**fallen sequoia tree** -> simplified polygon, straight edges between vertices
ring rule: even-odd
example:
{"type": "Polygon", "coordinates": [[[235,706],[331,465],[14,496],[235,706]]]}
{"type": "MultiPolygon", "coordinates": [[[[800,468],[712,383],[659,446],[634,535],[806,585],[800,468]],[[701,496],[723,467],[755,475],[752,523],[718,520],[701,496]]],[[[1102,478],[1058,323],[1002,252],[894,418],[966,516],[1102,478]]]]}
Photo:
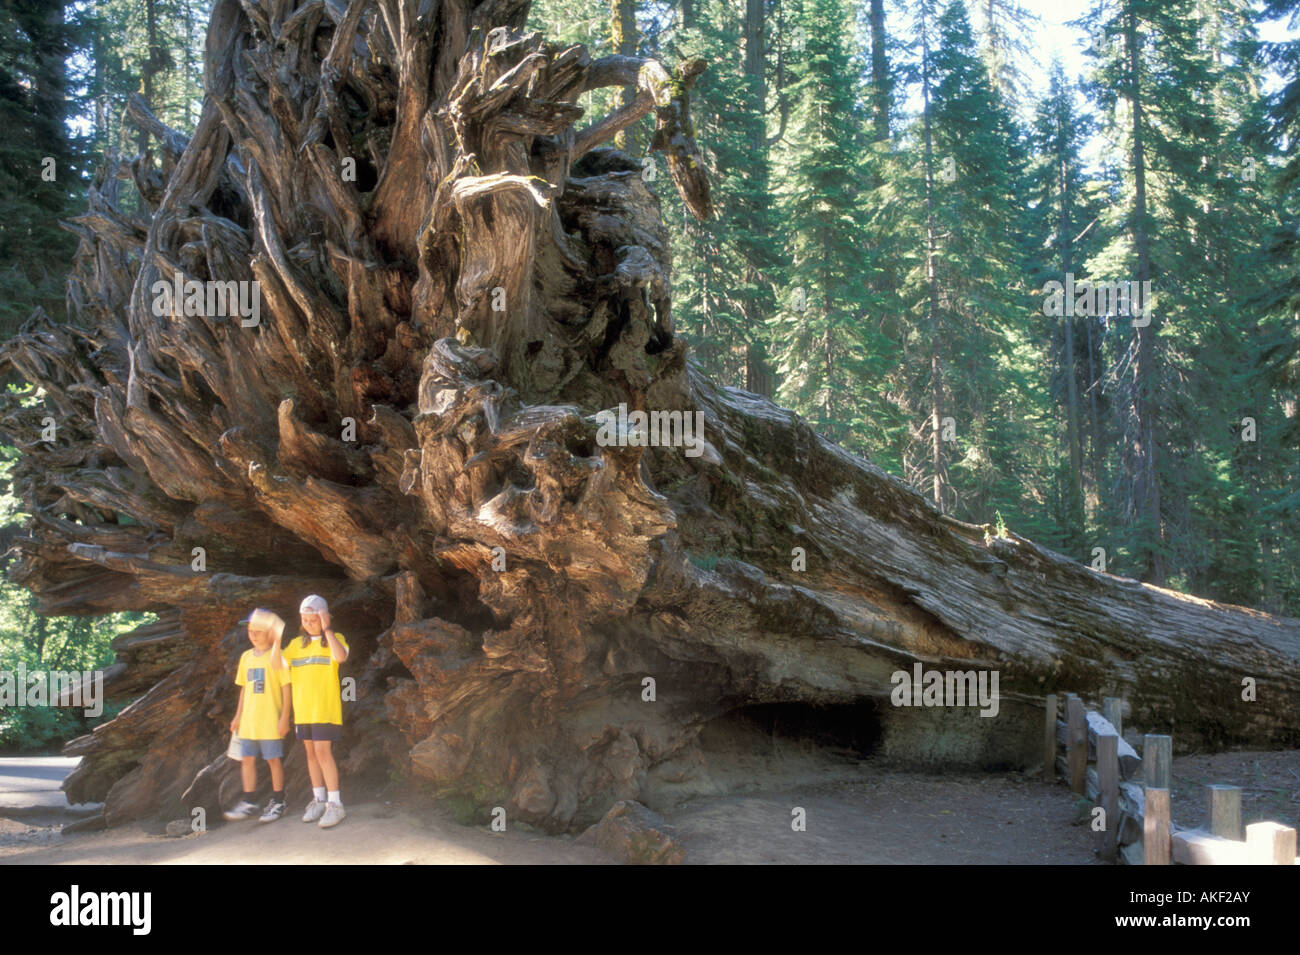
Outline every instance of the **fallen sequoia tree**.
{"type": "MultiPolygon", "coordinates": [[[[970,766],[1023,763],[1037,751],[1042,695],[1057,689],[1128,696],[1135,726],[1175,731],[1184,746],[1300,744],[1300,624],[1095,572],[1021,538],[951,520],[897,480],[816,435],[800,418],[763,398],[705,381],[672,328],[669,239],[640,162],[602,144],[643,118],[689,211],[710,216],[709,190],[690,127],[689,93],[703,63],[676,66],[552,45],[525,28],[528,0],[216,0],[207,41],[206,100],[192,138],[165,128],[136,100],[130,113],[151,146],[140,158],[110,161],[91,193],[67,295],[74,322],[59,326],[37,315],[3,351],[3,363],[43,390],[42,402],[8,402],[2,430],[24,451],[13,481],[32,518],[9,571],[52,615],[151,610],[158,620],[119,640],[108,695],[137,701],[67,750],[85,758],[65,787],[73,801],[104,800],[106,824],[217,804],[235,783],[225,754],[242,615],[261,604],[291,620],[302,595],[322,593],[351,644],[343,780],[409,775],[437,795],[557,831],[590,823],[615,801],[689,783],[702,771],[701,727],[744,706],[782,701],[816,707],[874,701],[891,752],[970,766]],[[998,671],[1000,711],[890,707],[891,674],[928,668],[998,671]],[[703,437],[689,446],[640,446],[644,431],[610,433],[604,411],[622,406],[702,420],[703,437]],[[608,116],[584,123],[580,95],[610,85],[636,91],[608,116]],[[189,281],[244,294],[242,311],[189,295],[189,281]],[[134,182],[139,209],[117,201],[122,181],[134,182]],[[1242,679],[1256,679],[1258,699],[1243,700],[1242,679]]],[[[301,794],[306,774],[296,751],[289,779],[301,794]]]]}

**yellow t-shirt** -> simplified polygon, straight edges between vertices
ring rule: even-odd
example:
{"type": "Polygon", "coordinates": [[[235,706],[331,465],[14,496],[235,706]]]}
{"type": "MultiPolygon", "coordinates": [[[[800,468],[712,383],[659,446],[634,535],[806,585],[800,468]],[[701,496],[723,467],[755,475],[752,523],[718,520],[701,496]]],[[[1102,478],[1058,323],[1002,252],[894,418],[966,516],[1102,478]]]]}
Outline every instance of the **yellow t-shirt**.
{"type": "MultiPolygon", "coordinates": [[[[338,672],[338,663],[334,661],[328,641],[323,638],[309,639],[304,648],[301,636],[295,636],[281,652],[292,674],[293,720],[295,724],[342,724],[341,690],[338,672]]],[[[335,637],[345,650],[351,650],[343,634],[335,632],[335,637]]]]}
{"type": "Polygon", "coordinates": [[[257,740],[280,739],[279,724],[282,709],[283,687],[291,683],[292,673],[288,670],[277,670],[272,667],[270,649],[259,656],[251,648],[242,654],[238,665],[235,683],[244,688],[242,692],[243,707],[237,735],[242,739],[257,740]]]}

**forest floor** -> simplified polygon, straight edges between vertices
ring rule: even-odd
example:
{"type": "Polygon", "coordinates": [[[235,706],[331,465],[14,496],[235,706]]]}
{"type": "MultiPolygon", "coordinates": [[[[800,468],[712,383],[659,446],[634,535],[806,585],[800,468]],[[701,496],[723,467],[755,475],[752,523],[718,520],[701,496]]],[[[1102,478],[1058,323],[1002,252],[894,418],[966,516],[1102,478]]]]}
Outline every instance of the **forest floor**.
{"type": "MultiPolygon", "coordinates": [[[[1072,800],[1062,788],[1014,774],[944,776],[872,771],[869,763],[862,766],[862,778],[744,794],[696,797],[663,814],[676,829],[688,863],[734,863],[1093,864],[1089,830],[1073,824],[1072,800]],[[806,811],[806,832],[791,829],[792,808],[806,811]]],[[[0,863],[73,864],[355,863],[359,864],[494,863],[609,863],[608,856],[567,836],[553,837],[515,827],[503,833],[458,824],[447,811],[413,809],[376,802],[349,802],[347,819],[334,830],[322,831],[289,815],[269,827],[254,823],[217,825],[207,832],[168,839],[157,825],[133,824],[110,831],[61,836],[51,816],[6,818],[0,809],[0,863]]]]}
{"type": "MultiPolygon", "coordinates": [[[[758,783],[750,776],[747,792],[726,792],[689,798],[662,813],[676,831],[690,863],[1095,864],[1091,829],[1076,823],[1076,804],[1064,786],[1021,773],[927,774],[897,770],[877,760],[865,760],[796,779],[780,772],[758,783]],[[790,824],[795,807],[805,809],[806,830],[796,832],[790,824]]],[[[7,808],[0,797],[0,864],[213,864],[236,863],[484,864],[609,863],[609,857],[569,836],[549,836],[517,826],[503,833],[456,823],[449,812],[357,799],[349,803],[347,820],[328,832],[301,823],[295,813],[268,827],[252,823],[214,826],[210,831],[169,839],[157,825],[134,824],[110,831],[60,835],[60,826],[73,818],[48,807],[7,808]]],[[[1225,753],[1175,758],[1173,804],[1175,821],[1188,827],[1202,824],[1205,782],[1243,785],[1243,822],[1266,818],[1295,826],[1300,816],[1300,751],[1225,753]]]]}

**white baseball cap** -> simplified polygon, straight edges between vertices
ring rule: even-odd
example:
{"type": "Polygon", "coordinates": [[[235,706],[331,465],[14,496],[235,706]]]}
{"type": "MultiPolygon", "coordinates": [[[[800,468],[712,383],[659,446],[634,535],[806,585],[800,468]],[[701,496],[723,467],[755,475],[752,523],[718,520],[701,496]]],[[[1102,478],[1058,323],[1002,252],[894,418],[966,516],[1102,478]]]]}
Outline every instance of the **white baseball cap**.
{"type": "Polygon", "coordinates": [[[318,614],[324,612],[328,612],[328,606],[326,601],[319,595],[312,594],[303,599],[300,606],[299,614],[318,614]]]}

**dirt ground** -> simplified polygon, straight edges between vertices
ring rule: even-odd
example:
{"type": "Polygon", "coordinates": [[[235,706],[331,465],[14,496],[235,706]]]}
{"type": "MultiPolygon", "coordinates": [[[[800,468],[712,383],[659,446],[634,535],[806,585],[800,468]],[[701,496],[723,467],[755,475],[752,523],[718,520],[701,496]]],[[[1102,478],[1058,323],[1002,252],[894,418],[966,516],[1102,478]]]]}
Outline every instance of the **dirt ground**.
{"type": "Polygon", "coordinates": [[[1171,774],[1171,813],[1175,824],[1190,828],[1209,826],[1205,785],[1215,783],[1242,786],[1242,826],[1261,821],[1272,821],[1300,829],[1300,751],[1275,751],[1271,752],[1243,752],[1182,756],[1174,759],[1171,774]]]}
{"type": "MultiPolygon", "coordinates": [[[[736,863],[999,864],[1095,865],[1093,832],[1078,823],[1075,802],[1063,783],[1045,783],[1034,776],[1016,773],[934,775],[902,771],[874,759],[841,766],[833,779],[802,781],[779,775],[749,784],[752,791],[696,796],[663,811],[686,851],[686,864],[736,863]],[[795,807],[805,810],[806,830],[795,831],[791,824],[795,807]]],[[[71,864],[357,863],[364,864],[607,864],[611,859],[568,836],[547,836],[516,825],[503,833],[458,825],[446,811],[401,807],[362,799],[348,805],[348,818],[338,828],[324,832],[292,815],[268,827],[250,823],[214,826],[210,831],[171,839],[139,824],[105,832],[59,835],[57,815],[28,814],[0,820],[0,863],[71,864]]],[[[1300,812],[1300,751],[1181,756],[1174,761],[1173,812],[1180,825],[1201,824],[1205,782],[1231,783],[1248,787],[1242,806],[1245,823],[1264,818],[1295,825],[1300,812]]]]}
{"type": "Polygon", "coordinates": [[[687,802],[666,816],[681,835],[688,863],[797,863],[970,865],[975,864],[1095,864],[1090,830],[1074,824],[1073,800],[1063,787],[1017,774],[933,775],[893,771],[873,772],[868,769],[861,779],[748,796],[714,797],[687,802]],[[806,809],[806,832],[792,830],[793,808],[806,809]]]}
{"type": "Polygon", "coordinates": [[[593,848],[574,845],[572,837],[550,837],[522,831],[492,833],[484,827],[465,827],[438,813],[416,814],[373,802],[347,805],[347,819],[334,829],[326,830],[300,822],[301,809],[273,824],[244,823],[215,825],[208,831],[173,839],[153,832],[154,827],[135,824],[108,831],[52,837],[38,835],[27,821],[0,823],[0,864],[284,864],[606,864],[612,860],[593,848]]]}
{"type": "MultiPolygon", "coordinates": [[[[1089,831],[1071,825],[1073,803],[1062,788],[1012,776],[967,777],[890,774],[878,778],[742,796],[706,797],[693,800],[666,814],[685,848],[687,864],[730,863],[1092,864],[1089,831]],[[795,832],[791,824],[794,806],[806,811],[806,831],[795,832]]],[[[550,837],[521,830],[493,833],[485,827],[465,827],[439,812],[417,813],[376,803],[350,804],[346,821],[334,830],[322,831],[291,816],[267,827],[252,823],[216,827],[204,833],[169,839],[138,824],[107,832],[63,836],[34,820],[0,820],[0,863],[76,864],[239,863],[477,864],[608,863],[608,857],[567,837],[550,837]]]]}
{"type": "MultiPolygon", "coordinates": [[[[687,864],[730,863],[1090,864],[1094,862],[1087,828],[1071,825],[1074,804],[1065,789],[1016,774],[937,776],[891,771],[869,761],[846,770],[847,778],[796,785],[777,778],[774,787],[752,793],[694,797],[663,813],[685,847],[687,864]],[[793,808],[805,809],[806,830],[792,829],[793,808]]],[[[551,837],[517,827],[502,833],[457,824],[447,812],[394,807],[375,801],[348,805],[348,818],[338,828],[324,832],[291,816],[267,827],[252,823],[213,826],[210,831],[172,839],[158,833],[158,826],[133,825],[110,831],[60,836],[53,816],[0,819],[0,863],[73,864],[178,864],[343,862],[365,864],[468,864],[609,863],[605,855],[568,837],[551,837]]]]}

